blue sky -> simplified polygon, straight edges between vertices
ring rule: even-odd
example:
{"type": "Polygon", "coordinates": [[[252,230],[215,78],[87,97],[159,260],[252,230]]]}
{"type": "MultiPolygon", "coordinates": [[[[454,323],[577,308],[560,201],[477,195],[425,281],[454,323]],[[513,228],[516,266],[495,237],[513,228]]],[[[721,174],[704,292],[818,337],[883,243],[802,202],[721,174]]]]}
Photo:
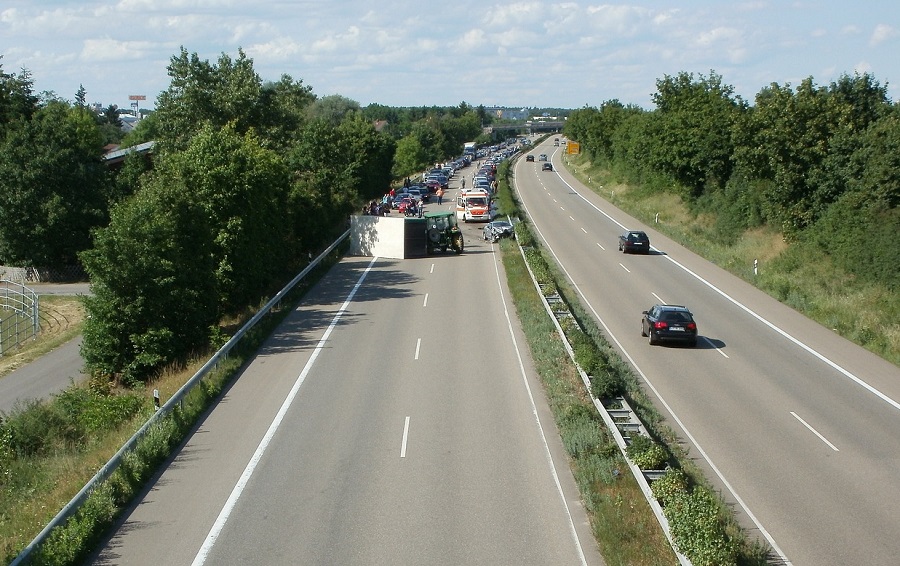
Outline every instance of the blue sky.
{"type": "Polygon", "coordinates": [[[615,99],[649,108],[657,79],[684,71],[705,76],[714,71],[751,103],[756,92],[772,83],[795,85],[807,77],[824,86],[845,74],[870,72],[895,101],[900,100],[900,6],[895,0],[750,1],[684,1],[605,4],[579,0],[558,2],[529,1],[341,0],[4,0],[0,5],[0,64],[5,72],[31,71],[37,92],[50,91],[71,101],[81,84],[87,91],[87,101],[129,107],[129,95],[146,95],[141,107],[152,108],[157,95],[170,85],[165,66],[181,47],[213,62],[223,52],[234,58],[242,47],[263,80],[277,80],[285,73],[311,87],[316,96],[339,94],[366,105],[372,102],[392,106],[471,105],[580,108],[615,99]]]}

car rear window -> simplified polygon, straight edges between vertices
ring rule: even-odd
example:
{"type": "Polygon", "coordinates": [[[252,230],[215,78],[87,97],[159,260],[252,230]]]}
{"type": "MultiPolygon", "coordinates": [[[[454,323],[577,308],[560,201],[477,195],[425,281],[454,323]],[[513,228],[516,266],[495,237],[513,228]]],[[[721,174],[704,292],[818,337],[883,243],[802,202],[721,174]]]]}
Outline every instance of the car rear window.
{"type": "Polygon", "coordinates": [[[663,319],[667,322],[690,322],[691,320],[690,316],[686,313],[682,312],[669,312],[664,315],[663,319]]]}

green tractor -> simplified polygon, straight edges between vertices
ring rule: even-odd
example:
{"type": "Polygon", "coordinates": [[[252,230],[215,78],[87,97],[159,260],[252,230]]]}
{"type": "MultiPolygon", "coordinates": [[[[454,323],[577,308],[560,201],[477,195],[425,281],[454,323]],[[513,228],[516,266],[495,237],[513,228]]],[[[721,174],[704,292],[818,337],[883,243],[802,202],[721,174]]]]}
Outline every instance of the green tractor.
{"type": "Polygon", "coordinates": [[[462,254],[464,247],[464,242],[462,233],[458,226],[457,219],[454,212],[432,212],[424,214],[426,226],[426,242],[428,254],[433,254],[438,248],[442,252],[446,252],[449,247],[458,254],[462,254]]]}

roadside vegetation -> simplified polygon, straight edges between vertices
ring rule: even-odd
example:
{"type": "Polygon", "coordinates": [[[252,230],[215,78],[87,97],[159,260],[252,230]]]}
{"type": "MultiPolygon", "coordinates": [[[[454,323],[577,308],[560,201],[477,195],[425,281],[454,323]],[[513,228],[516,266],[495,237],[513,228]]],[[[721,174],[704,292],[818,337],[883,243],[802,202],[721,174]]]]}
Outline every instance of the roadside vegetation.
{"type": "Polygon", "coordinates": [[[580,145],[581,154],[570,159],[570,169],[589,187],[624,210],[813,319],[893,363],[900,364],[900,242],[896,236],[900,231],[900,107],[887,98],[886,89],[869,74],[842,77],[827,86],[817,86],[810,77],[795,87],[773,84],[760,91],[751,107],[714,73],[707,76],[682,73],[658,79],[652,112],[610,100],[597,108],[585,108],[572,112],[563,133],[580,145]]]}
{"type": "MultiPolygon", "coordinates": [[[[391,184],[458,153],[464,141],[489,141],[481,128],[494,118],[480,106],[396,108],[360,104],[337,95],[318,98],[309,86],[289,76],[263,82],[244,53],[210,62],[182,48],[167,68],[173,83],[122,144],[156,143],[151,157],[133,154],[112,171],[101,161],[103,143],[118,141],[116,108],[97,114],[87,106],[83,88],[71,103],[51,93],[35,94],[30,72],[0,73],[0,265],[85,268],[93,288],[81,307],[56,298],[44,301],[41,338],[0,359],[0,372],[6,372],[81,333],[88,381],[45,403],[28,403],[0,420],[0,557],[10,561],[153,411],[149,390],[174,391],[270,294],[345,228],[348,215],[389,190],[391,184]]],[[[564,132],[584,149],[571,165],[589,186],[648,223],[659,215],[659,229],[846,336],[900,364],[900,243],[900,119],[884,88],[868,75],[845,78],[823,89],[806,80],[795,90],[775,84],[763,90],[751,108],[714,74],[698,79],[684,73],[660,79],[653,112],[613,102],[572,112],[564,132]]],[[[502,243],[512,290],[603,552],[609,564],[671,564],[672,555],[593,410],[524,272],[520,256],[502,243]]],[[[65,527],[54,533],[37,564],[75,564],[231,379],[243,358],[237,354],[141,445],[65,527]]],[[[696,487],[702,502],[686,501],[678,509],[709,509],[704,483],[659,420],[625,365],[614,357],[549,261],[541,268],[568,302],[591,357],[609,371],[595,395],[618,382],[684,477],[668,478],[669,494],[696,487]]],[[[718,507],[707,526],[723,530],[736,564],[758,564],[759,548],[744,541],[718,507]]],[[[245,344],[247,356],[280,318],[275,312],[245,344]]],[[[515,201],[501,177],[501,206],[515,216],[515,201]]],[[[636,457],[658,458],[660,451],[652,446],[636,457]]]]}
{"type": "MultiPolygon", "coordinates": [[[[631,369],[610,344],[550,258],[545,257],[526,219],[516,225],[516,240],[501,240],[501,249],[510,292],[551,407],[598,544],[605,561],[610,565],[649,565],[677,563],[672,548],[611,435],[590,398],[605,400],[624,395],[653,438],[633,437],[627,455],[643,469],[668,469],[667,474],[652,483],[653,494],[662,505],[677,547],[696,566],[761,566],[767,563],[767,547],[745,536],[730,510],[689,457],[672,430],[666,426],[631,369]],[[572,317],[560,321],[566,338],[573,347],[577,364],[591,376],[591,392],[585,391],[584,384],[562,343],[562,339],[542,303],[526,266],[526,261],[545,295],[559,294],[572,317]]],[[[506,163],[499,170],[499,214],[521,217],[510,183],[511,169],[506,163]]]]}
{"type": "MultiPolygon", "coordinates": [[[[151,390],[158,389],[162,399],[170,398],[207,361],[213,350],[197,353],[185,362],[169,366],[144,385],[126,388],[95,376],[81,386],[73,386],[51,399],[28,401],[0,419],[0,526],[0,562],[9,563],[146,421],[155,410],[151,390]]],[[[281,307],[274,310],[258,324],[220,366],[189,394],[184,403],[143,438],[139,446],[63,527],[55,530],[48,541],[33,558],[31,564],[60,566],[80,563],[157,469],[193,429],[196,421],[216,400],[223,388],[237,373],[243,364],[304,295],[338,260],[340,254],[333,254],[285,298],[281,307]]],[[[226,339],[254,315],[256,309],[248,309],[235,317],[222,321],[220,338],[226,339]]],[[[59,339],[51,333],[38,338],[30,347],[40,351],[59,339]]],[[[62,300],[65,305],[80,299],[70,297],[62,300]]]]}

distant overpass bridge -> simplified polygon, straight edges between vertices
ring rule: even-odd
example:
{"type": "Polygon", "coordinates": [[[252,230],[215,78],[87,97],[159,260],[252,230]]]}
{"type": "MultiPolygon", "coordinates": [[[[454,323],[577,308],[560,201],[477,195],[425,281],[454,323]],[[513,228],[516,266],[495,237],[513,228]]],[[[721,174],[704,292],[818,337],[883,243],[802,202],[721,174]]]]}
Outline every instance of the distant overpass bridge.
{"type": "Polygon", "coordinates": [[[484,128],[484,133],[489,134],[495,132],[518,131],[526,133],[532,133],[561,132],[565,124],[565,121],[532,121],[519,124],[489,126],[484,128]]]}

